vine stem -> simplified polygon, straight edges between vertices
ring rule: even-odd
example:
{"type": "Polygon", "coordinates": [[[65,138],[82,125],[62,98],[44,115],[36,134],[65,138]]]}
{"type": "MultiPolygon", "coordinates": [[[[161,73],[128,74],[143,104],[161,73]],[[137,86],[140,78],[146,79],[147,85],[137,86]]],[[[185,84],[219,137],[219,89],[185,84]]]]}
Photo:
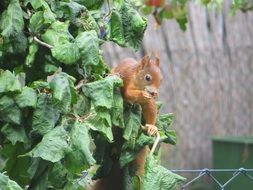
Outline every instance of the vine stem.
{"type": "Polygon", "coordinates": [[[40,40],[35,36],[33,37],[34,41],[35,41],[43,46],[44,46],[50,49],[54,47],[40,40]]]}

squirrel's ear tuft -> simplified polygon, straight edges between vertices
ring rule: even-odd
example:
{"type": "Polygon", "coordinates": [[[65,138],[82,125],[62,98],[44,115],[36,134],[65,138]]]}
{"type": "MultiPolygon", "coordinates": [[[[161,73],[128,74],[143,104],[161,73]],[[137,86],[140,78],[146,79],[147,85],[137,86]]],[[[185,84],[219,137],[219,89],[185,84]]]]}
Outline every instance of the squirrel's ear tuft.
{"type": "Polygon", "coordinates": [[[145,68],[143,67],[148,66],[151,64],[150,58],[150,55],[148,54],[146,55],[142,58],[140,62],[141,68],[145,68]]]}
{"type": "Polygon", "coordinates": [[[156,52],[155,55],[155,63],[159,68],[160,66],[160,56],[158,52],[156,52]]]}

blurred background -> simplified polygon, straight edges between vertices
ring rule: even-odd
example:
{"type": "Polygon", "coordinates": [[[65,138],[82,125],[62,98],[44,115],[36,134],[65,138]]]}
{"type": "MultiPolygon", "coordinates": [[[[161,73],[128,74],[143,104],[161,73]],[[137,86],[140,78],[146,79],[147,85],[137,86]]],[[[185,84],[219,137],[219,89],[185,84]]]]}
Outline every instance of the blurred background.
{"type": "MultiPolygon", "coordinates": [[[[164,80],[161,89],[160,99],[163,103],[163,112],[171,112],[175,115],[174,126],[178,136],[178,142],[176,146],[164,146],[162,154],[163,165],[170,169],[190,169],[213,168],[212,155],[212,136],[253,136],[253,12],[249,12],[243,13],[238,11],[234,17],[230,15],[229,10],[231,1],[225,1],[221,11],[209,10],[203,6],[193,4],[189,4],[188,21],[186,33],[181,31],[176,21],[172,20],[163,22],[162,26],[158,27],[155,23],[153,17],[149,17],[149,22],[141,50],[137,52],[108,43],[103,46],[103,54],[107,63],[114,67],[121,59],[128,57],[133,57],[139,59],[148,51],[156,51],[160,52],[162,72],[164,76],[164,80]]],[[[223,157],[230,156],[223,152],[223,157]]]]}

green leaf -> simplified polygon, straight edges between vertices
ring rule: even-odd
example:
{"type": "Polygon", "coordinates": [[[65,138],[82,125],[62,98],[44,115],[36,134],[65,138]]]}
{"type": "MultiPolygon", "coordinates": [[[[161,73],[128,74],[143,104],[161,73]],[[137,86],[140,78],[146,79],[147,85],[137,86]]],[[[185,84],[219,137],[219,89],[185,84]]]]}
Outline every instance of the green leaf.
{"type": "Polygon", "coordinates": [[[141,126],[141,111],[139,106],[135,106],[127,105],[129,106],[125,109],[124,116],[125,126],[123,136],[125,140],[129,141],[129,145],[131,143],[130,138],[137,138],[138,132],[140,130],[141,126]]]}
{"type": "Polygon", "coordinates": [[[32,16],[30,20],[29,28],[30,32],[34,33],[35,34],[39,33],[42,29],[46,28],[47,25],[45,25],[45,20],[43,16],[44,12],[42,11],[37,11],[39,12],[35,12],[32,16]]]}
{"type": "Polygon", "coordinates": [[[32,158],[29,167],[28,171],[31,181],[30,179],[29,185],[29,189],[40,190],[46,190],[48,185],[48,175],[51,173],[49,172],[51,163],[38,157],[36,158],[32,158]]]}
{"type": "Polygon", "coordinates": [[[175,145],[177,141],[177,137],[176,132],[170,129],[174,118],[174,115],[172,114],[162,114],[164,115],[159,115],[157,119],[156,125],[159,129],[159,134],[160,132],[162,142],[169,143],[173,145],[175,145]]]}
{"type": "Polygon", "coordinates": [[[121,128],[125,128],[124,123],[124,115],[123,110],[124,112],[123,103],[123,99],[121,94],[119,90],[120,89],[115,89],[114,91],[113,98],[113,102],[111,111],[112,123],[113,125],[121,128]]]}
{"type": "Polygon", "coordinates": [[[66,163],[67,169],[71,171],[73,173],[79,173],[84,170],[88,168],[90,166],[96,162],[92,156],[92,154],[90,148],[90,137],[88,133],[88,127],[84,124],[77,122],[72,125],[72,126],[70,134],[70,144],[69,142],[72,151],[69,152],[66,157],[66,163]]]}
{"type": "Polygon", "coordinates": [[[16,126],[8,124],[6,124],[2,127],[1,131],[12,144],[13,145],[14,145],[18,142],[28,143],[27,142],[28,138],[25,132],[25,130],[23,126],[16,126]]]}
{"type": "Polygon", "coordinates": [[[104,2],[104,0],[91,0],[93,1],[87,0],[73,0],[76,2],[80,4],[85,6],[86,8],[91,9],[98,9],[104,2]]]}
{"type": "Polygon", "coordinates": [[[120,165],[121,168],[125,166],[127,164],[131,162],[136,156],[139,152],[144,146],[153,144],[155,140],[154,137],[151,137],[146,135],[142,133],[136,138],[135,143],[133,147],[127,140],[123,145],[122,150],[121,152],[119,161],[120,165]]]}
{"type": "Polygon", "coordinates": [[[51,185],[56,189],[63,189],[63,188],[65,185],[68,179],[67,178],[68,171],[67,170],[60,162],[58,162],[53,165],[55,166],[53,166],[51,171],[50,171],[48,179],[49,179],[50,185],[51,185]]]}
{"type": "Polygon", "coordinates": [[[60,1],[59,3],[58,1],[58,5],[57,8],[56,13],[59,18],[68,19],[71,21],[75,19],[78,15],[79,14],[85,10],[85,7],[73,1],[68,2],[64,2],[60,1]]]}
{"type": "Polygon", "coordinates": [[[98,65],[99,63],[99,56],[100,58],[99,49],[99,43],[96,31],[92,30],[90,31],[86,31],[81,33],[76,37],[75,41],[80,50],[81,59],[82,63],[83,66],[92,65],[98,65]]]}
{"type": "Polygon", "coordinates": [[[54,105],[52,99],[51,95],[43,93],[38,95],[37,104],[36,108],[34,112],[32,120],[32,124],[33,132],[43,135],[47,133],[53,129],[59,117],[59,112],[54,105]]]}
{"type": "Polygon", "coordinates": [[[124,26],[122,21],[122,17],[120,13],[118,11],[114,10],[113,10],[111,14],[110,23],[111,30],[110,33],[110,40],[111,40],[116,43],[122,46],[126,46],[126,42],[124,34],[124,26]]]}
{"type": "Polygon", "coordinates": [[[112,127],[111,119],[109,111],[105,109],[98,109],[95,111],[96,110],[92,110],[90,114],[86,120],[85,120],[84,124],[91,128],[92,130],[99,131],[109,142],[113,142],[113,138],[112,127]]]}
{"type": "Polygon", "coordinates": [[[42,7],[42,0],[24,0],[24,4],[26,7],[29,2],[35,10],[36,10],[41,7],[42,7]]]}
{"type": "Polygon", "coordinates": [[[37,95],[35,90],[31,88],[26,86],[26,87],[23,88],[21,93],[14,97],[15,101],[18,105],[20,108],[31,107],[35,108],[36,107],[37,99],[37,95]]]}
{"type": "MultiPolygon", "coordinates": [[[[26,51],[27,45],[27,39],[25,35],[21,32],[22,33],[17,33],[16,35],[4,38],[4,42],[3,47],[4,54],[18,54],[23,53],[23,55],[26,51]]],[[[21,60],[22,62],[22,56],[24,55],[19,56],[17,62],[20,63],[21,60]]],[[[14,56],[13,58],[14,60],[9,60],[11,64],[11,61],[15,61],[14,56]]]]}
{"type": "Polygon", "coordinates": [[[177,187],[179,185],[186,180],[185,179],[185,178],[171,172],[167,169],[158,164],[157,163],[157,162],[152,155],[149,155],[147,158],[145,168],[145,174],[143,177],[143,190],[157,189],[158,186],[160,190],[175,190],[177,187]]]}
{"type": "Polygon", "coordinates": [[[113,76],[109,76],[101,80],[85,84],[82,89],[83,92],[86,97],[90,98],[95,107],[103,107],[109,109],[111,109],[114,103],[114,89],[122,85],[122,80],[118,77],[114,75],[113,76]]]}
{"type": "Polygon", "coordinates": [[[6,11],[3,12],[0,22],[0,29],[2,30],[1,34],[5,37],[14,36],[18,33],[22,32],[24,27],[23,13],[18,0],[11,0],[8,7],[6,11]]]}
{"type": "Polygon", "coordinates": [[[36,145],[36,147],[31,150],[28,154],[29,156],[34,158],[39,157],[45,160],[47,160],[54,163],[59,161],[63,158],[64,158],[67,152],[69,152],[68,140],[69,138],[68,134],[62,126],[57,126],[59,127],[56,127],[46,134],[45,135],[40,143],[36,145]]]}
{"type": "Polygon", "coordinates": [[[55,46],[51,49],[53,57],[57,59],[59,61],[65,64],[73,64],[77,62],[80,58],[80,55],[78,45],[77,47],[76,43],[67,43],[65,44],[57,45],[55,46]]]}
{"type": "Polygon", "coordinates": [[[29,178],[28,172],[27,172],[30,162],[30,158],[28,157],[20,157],[28,151],[25,148],[23,143],[16,143],[15,145],[9,144],[5,144],[3,147],[3,152],[8,158],[8,160],[4,169],[10,177],[10,178],[14,180],[21,185],[25,185],[28,184],[29,178]]]}
{"type": "Polygon", "coordinates": [[[34,62],[36,54],[37,53],[39,48],[38,49],[38,45],[32,42],[29,46],[29,52],[27,56],[26,55],[25,65],[28,65],[26,66],[31,67],[34,62]]]}
{"type": "Polygon", "coordinates": [[[4,121],[9,122],[16,124],[20,124],[21,122],[21,112],[17,105],[15,103],[13,99],[7,96],[2,96],[0,99],[0,119],[4,121]]]}
{"type": "Polygon", "coordinates": [[[54,101],[56,106],[60,108],[60,109],[63,113],[67,113],[70,109],[71,103],[73,103],[75,101],[75,97],[73,97],[72,91],[74,91],[74,84],[75,79],[70,77],[69,75],[63,72],[61,72],[52,76],[52,77],[49,83],[50,89],[52,89],[53,93],[53,101],[54,101]]]}
{"type": "Polygon", "coordinates": [[[10,179],[8,179],[10,178],[2,173],[0,173],[0,189],[7,190],[22,190],[22,188],[14,181],[10,179]]]}
{"type": "Polygon", "coordinates": [[[143,36],[147,26],[147,19],[139,14],[137,10],[135,10],[131,4],[125,2],[121,7],[120,5],[120,10],[116,10],[116,9],[112,11],[110,19],[110,28],[109,39],[115,42],[119,45],[125,47],[131,47],[135,50],[139,49],[140,46],[142,41],[143,36]]]}
{"type": "Polygon", "coordinates": [[[69,24],[68,22],[63,22],[57,21],[52,24],[51,24],[50,28],[46,30],[46,31],[42,36],[42,40],[47,43],[53,46],[67,44],[65,43],[69,43],[70,39],[74,38],[71,35],[68,30],[69,24]]]}
{"type": "Polygon", "coordinates": [[[91,106],[90,100],[87,97],[82,94],[78,94],[77,100],[76,104],[73,105],[73,108],[74,114],[81,116],[84,116],[86,113],[87,115],[90,110],[91,106]]]}
{"type": "Polygon", "coordinates": [[[0,70],[0,93],[6,92],[4,93],[11,92],[21,92],[21,84],[19,80],[18,76],[16,76],[9,71],[7,69],[6,71],[0,70]]]}

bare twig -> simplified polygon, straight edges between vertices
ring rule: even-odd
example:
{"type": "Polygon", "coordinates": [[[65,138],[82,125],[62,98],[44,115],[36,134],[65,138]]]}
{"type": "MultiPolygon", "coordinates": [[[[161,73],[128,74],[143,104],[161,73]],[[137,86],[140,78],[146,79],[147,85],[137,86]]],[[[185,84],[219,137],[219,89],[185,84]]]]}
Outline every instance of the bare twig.
{"type": "Polygon", "coordinates": [[[158,131],[156,134],[157,136],[155,141],[150,152],[150,154],[151,156],[154,152],[160,140],[160,135],[158,131]]]}
{"type": "Polygon", "coordinates": [[[33,37],[34,41],[35,41],[43,46],[44,46],[50,49],[54,47],[40,40],[35,36],[33,37]]]}

